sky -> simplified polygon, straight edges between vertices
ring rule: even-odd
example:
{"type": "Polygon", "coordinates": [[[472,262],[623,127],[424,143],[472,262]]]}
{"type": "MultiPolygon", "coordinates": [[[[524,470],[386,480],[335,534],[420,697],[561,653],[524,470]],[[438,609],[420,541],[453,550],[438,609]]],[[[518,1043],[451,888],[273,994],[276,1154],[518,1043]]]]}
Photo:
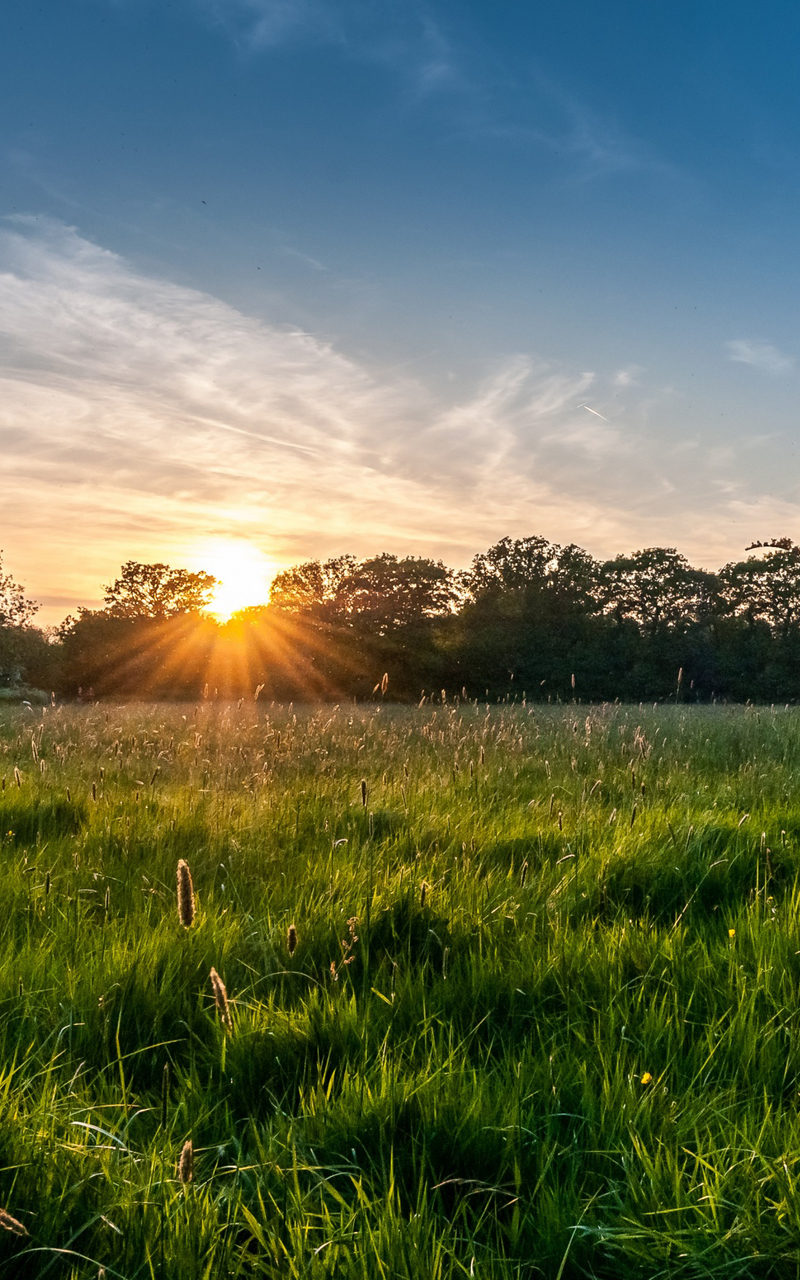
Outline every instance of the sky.
{"type": "Polygon", "coordinates": [[[800,7],[783,3],[494,0],[33,0],[0,14],[0,542],[4,567],[41,605],[42,624],[94,606],[127,559],[212,571],[229,582],[230,605],[264,599],[271,575],[294,562],[344,553],[435,556],[458,568],[501,537],[537,534],[605,557],[647,546],[674,546],[704,568],[739,558],[753,539],[799,535],[800,260],[795,247],[800,191],[800,7]]]}

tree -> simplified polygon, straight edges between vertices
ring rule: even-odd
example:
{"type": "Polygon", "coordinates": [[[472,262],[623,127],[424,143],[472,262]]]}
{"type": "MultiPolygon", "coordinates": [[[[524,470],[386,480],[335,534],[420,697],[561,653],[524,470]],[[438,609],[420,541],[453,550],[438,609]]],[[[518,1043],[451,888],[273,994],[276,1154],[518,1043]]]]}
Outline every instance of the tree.
{"type": "Polygon", "coordinates": [[[755,542],[745,550],[763,550],[768,553],[762,557],[750,556],[745,560],[729,563],[720,572],[720,595],[728,613],[746,618],[749,623],[765,623],[775,635],[785,635],[796,629],[800,623],[800,548],[788,538],[777,538],[764,543],[755,542]]]}
{"type": "Polygon", "coordinates": [[[10,574],[3,574],[2,552],[0,550],[0,628],[21,627],[27,625],[38,608],[38,604],[27,599],[23,588],[11,578],[10,574]]]}
{"type": "Polygon", "coordinates": [[[453,573],[441,562],[419,557],[398,558],[387,552],[359,563],[353,568],[341,585],[340,596],[348,621],[352,624],[367,625],[375,634],[384,635],[398,628],[425,625],[437,618],[445,617],[451,612],[453,601],[453,573]]]}
{"type": "Polygon", "coordinates": [[[345,581],[358,563],[353,555],[343,555],[323,562],[316,560],[304,562],[278,574],[272,582],[270,590],[270,607],[284,612],[309,615],[321,620],[331,618],[339,611],[342,588],[345,581]]]}
{"type": "Polygon", "coordinates": [[[128,560],[122,567],[121,575],[112,585],[104,587],[105,612],[108,616],[118,618],[149,618],[162,619],[182,614],[200,612],[208,606],[210,596],[218,581],[214,576],[203,571],[193,573],[183,569],[173,569],[162,563],[146,564],[128,560]]]}
{"type": "Polygon", "coordinates": [[[580,610],[586,613],[594,613],[598,606],[599,566],[587,552],[573,544],[563,547],[537,535],[517,540],[503,538],[486,552],[475,557],[470,568],[459,576],[459,586],[466,600],[473,603],[491,600],[504,593],[515,592],[525,599],[525,612],[543,616],[580,610]]]}
{"type": "Polygon", "coordinates": [[[419,557],[399,558],[386,552],[361,562],[351,555],[344,555],[324,562],[310,561],[293,567],[276,576],[270,591],[270,607],[347,627],[363,623],[382,634],[391,629],[444,616],[451,611],[453,600],[453,574],[442,562],[419,557]]]}
{"type": "Polygon", "coordinates": [[[713,610],[717,582],[715,575],[693,568],[686,559],[673,548],[647,548],[628,556],[620,555],[601,566],[606,611],[619,620],[633,620],[647,633],[662,627],[674,627],[707,619],[713,610]]]}
{"type": "Polygon", "coordinates": [[[585,655],[599,627],[599,566],[587,552],[573,544],[563,547],[537,535],[516,540],[505,537],[487,551],[475,557],[470,568],[458,577],[464,603],[452,637],[452,655],[459,660],[460,682],[469,688],[484,688],[503,693],[540,691],[568,696],[574,674],[584,688],[585,655]]]}
{"type": "Polygon", "coordinates": [[[39,606],[26,597],[23,588],[7,573],[3,573],[2,556],[0,551],[0,683],[15,684],[22,676],[25,665],[25,650],[31,648],[35,635],[42,639],[41,633],[35,633],[35,629],[30,626],[30,621],[39,606]]]}
{"type": "Polygon", "coordinates": [[[469,569],[461,573],[459,584],[467,599],[474,602],[483,597],[494,596],[506,591],[527,590],[531,588],[543,588],[546,582],[554,548],[546,539],[537,536],[516,540],[505,537],[485,552],[475,556],[469,569]]]}

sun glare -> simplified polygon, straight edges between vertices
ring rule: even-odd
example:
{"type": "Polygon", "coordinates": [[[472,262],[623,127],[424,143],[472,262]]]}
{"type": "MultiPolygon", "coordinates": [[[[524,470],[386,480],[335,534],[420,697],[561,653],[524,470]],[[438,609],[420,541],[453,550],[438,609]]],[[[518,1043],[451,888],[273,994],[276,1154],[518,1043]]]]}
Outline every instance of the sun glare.
{"type": "Polygon", "coordinates": [[[267,603],[269,595],[269,584],[275,572],[276,566],[266,558],[260,550],[251,543],[241,540],[220,541],[216,540],[201,549],[196,558],[198,566],[210,573],[219,581],[210,601],[210,611],[221,621],[225,621],[241,609],[267,603]]]}

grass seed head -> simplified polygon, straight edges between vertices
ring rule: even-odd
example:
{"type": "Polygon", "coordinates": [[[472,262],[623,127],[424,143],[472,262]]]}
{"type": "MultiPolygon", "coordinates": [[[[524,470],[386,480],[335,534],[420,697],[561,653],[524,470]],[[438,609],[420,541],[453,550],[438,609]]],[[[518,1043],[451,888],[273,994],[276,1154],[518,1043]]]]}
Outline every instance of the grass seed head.
{"type": "Polygon", "coordinates": [[[28,1232],[25,1226],[4,1209],[0,1209],[0,1227],[18,1236],[28,1236],[28,1232]]]}
{"type": "Polygon", "coordinates": [[[228,998],[226,988],[224,983],[214,967],[210,969],[210,978],[217,1008],[219,1012],[222,1024],[228,1029],[232,1028],[232,1023],[228,998]]]}
{"type": "Polygon", "coordinates": [[[287,947],[290,957],[293,956],[297,946],[298,940],[296,925],[292,924],[288,927],[287,936],[287,947]]]}
{"type": "Polygon", "coordinates": [[[181,1183],[185,1185],[192,1182],[194,1173],[193,1146],[192,1140],[188,1139],[183,1145],[180,1155],[178,1167],[178,1176],[181,1183]]]}
{"type": "Polygon", "coordinates": [[[368,788],[366,780],[362,778],[360,786],[361,788],[361,794],[362,806],[366,807],[367,803],[368,793],[368,788]]]}
{"type": "Polygon", "coordinates": [[[180,923],[187,929],[192,925],[195,915],[195,903],[192,878],[188,863],[183,859],[179,859],[177,866],[177,900],[180,923]]]}

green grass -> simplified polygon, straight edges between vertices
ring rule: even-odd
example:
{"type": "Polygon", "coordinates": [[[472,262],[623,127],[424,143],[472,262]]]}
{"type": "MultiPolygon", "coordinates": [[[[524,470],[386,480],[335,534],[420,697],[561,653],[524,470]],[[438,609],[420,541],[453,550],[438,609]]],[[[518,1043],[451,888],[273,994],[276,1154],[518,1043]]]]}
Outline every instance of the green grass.
{"type": "Polygon", "coordinates": [[[0,1203],[30,1234],[0,1230],[2,1276],[163,1278],[270,1277],[427,1280],[600,1277],[798,1277],[800,1267],[800,711],[764,708],[441,706],[294,708],[199,706],[0,709],[0,1203]],[[174,874],[179,857],[190,863],[198,911],[189,931],[178,923],[174,874]],[[213,965],[227,984],[233,1027],[222,1026],[208,978],[213,965]],[[178,1181],[177,1160],[187,1138],[195,1144],[194,1182],[178,1181]],[[300,942],[290,958],[285,937],[292,922],[300,942]]]}

